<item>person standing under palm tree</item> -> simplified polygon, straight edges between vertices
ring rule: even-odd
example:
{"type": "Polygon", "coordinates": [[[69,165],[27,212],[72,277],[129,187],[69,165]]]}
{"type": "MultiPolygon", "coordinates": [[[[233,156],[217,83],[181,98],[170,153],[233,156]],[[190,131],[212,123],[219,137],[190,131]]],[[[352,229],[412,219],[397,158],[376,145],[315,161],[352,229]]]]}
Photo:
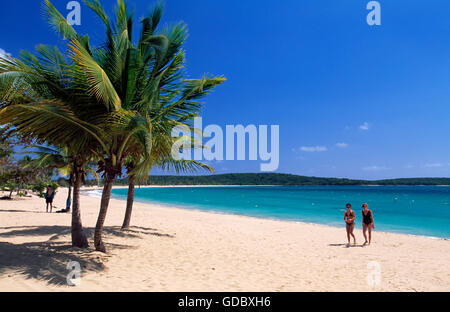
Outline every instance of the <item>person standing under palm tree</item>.
{"type": "Polygon", "coordinates": [[[48,185],[47,190],[44,196],[44,197],[46,201],[46,211],[48,214],[49,210],[49,204],[50,206],[50,214],[52,211],[52,205],[55,193],[51,186],[49,186],[48,185]]]}

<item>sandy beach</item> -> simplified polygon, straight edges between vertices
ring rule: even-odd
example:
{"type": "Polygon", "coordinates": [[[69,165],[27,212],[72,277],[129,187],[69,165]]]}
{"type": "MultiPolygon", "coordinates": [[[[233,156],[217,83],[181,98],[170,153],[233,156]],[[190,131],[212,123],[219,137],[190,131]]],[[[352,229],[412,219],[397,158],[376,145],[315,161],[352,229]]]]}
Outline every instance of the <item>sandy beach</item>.
{"type": "MultiPolygon", "coordinates": [[[[105,240],[108,250],[106,255],[93,250],[93,230],[98,212],[100,198],[81,195],[83,225],[89,236],[91,247],[87,251],[70,247],[70,214],[45,213],[44,199],[36,197],[0,201],[0,291],[450,291],[450,241],[434,238],[375,232],[372,245],[361,247],[363,237],[360,228],[355,231],[358,243],[355,247],[347,248],[345,229],[318,225],[218,214],[145,204],[135,203],[131,229],[124,232],[120,230],[126,202],[112,199],[105,225],[105,240]],[[82,268],[80,286],[68,286],[65,279],[69,271],[66,267],[70,261],[78,261],[82,268]],[[366,278],[372,276],[378,265],[380,272],[380,283],[368,283],[366,278]]],[[[54,201],[57,209],[64,208],[67,189],[59,189],[54,201]]]]}

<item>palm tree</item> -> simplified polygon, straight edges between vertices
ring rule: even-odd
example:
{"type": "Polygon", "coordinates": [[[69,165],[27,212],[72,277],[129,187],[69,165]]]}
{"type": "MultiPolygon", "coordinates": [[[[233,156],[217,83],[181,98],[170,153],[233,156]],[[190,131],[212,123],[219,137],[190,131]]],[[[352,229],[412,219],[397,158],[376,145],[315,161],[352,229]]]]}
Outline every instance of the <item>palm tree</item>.
{"type": "Polygon", "coordinates": [[[102,130],[96,126],[83,120],[89,120],[89,112],[85,111],[89,99],[79,94],[79,88],[74,79],[70,79],[73,72],[73,67],[56,47],[40,45],[37,49],[38,57],[28,52],[23,51],[18,59],[9,57],[0,59],[0,108],[0,123],[9,125],[10,132],[20,134],[21,137],[36,140],[38,144],[45,143],[55,146],[64,146],[71,156],[74,190],[74,197],[72,213],[72,245],[83,248],[88,246],[87,239],[83,231],[80,214],[79,192],[83,174],[83,169],[92,156],[91,150],[101,142],[102,130]]]}
{"type": "MultiPolygon", "coordinates": [[[[126,165],[129,184],[125,217],[121,229],[127,229],[130,223],[134,198],[135,183],[147,180],[151,168],[156,167],[174,169],[178,172],[194,171],[202,168],[213,173],[213,169],[205,164],[196,161],[176,160],[172,158],[171,152],[174,141],[180,138],[173,138],[172,130],[179,125],[191,126],[193,118],[197,117],[202,105],[195,101],[206,95],[216,86],[224,82],[225,78],[205,78],[197,80],[191,80],[185,79],[185,57],[182,47],[187,35],[186,27],[180,23],[172,27],[166,27],[164,31],[159,31],[158,27],[163,11],[163,7],[159,2],[142,21],[142,29],[139,42],[136,47],[136,54],[144,56],[144,61],[137,59],[136,61],[140,74],[139,87],[134,90],[141,95],[129,103],[126,108],[150,117],[152,124],[152,148],[150,153],[139,159],[142,154],[132,155],[126,165]]],[[[195,142],[191,146],[202,147],[201,143],[195,142]]],[[[119,0],[119,7],[125,8],[119,0]]]]}

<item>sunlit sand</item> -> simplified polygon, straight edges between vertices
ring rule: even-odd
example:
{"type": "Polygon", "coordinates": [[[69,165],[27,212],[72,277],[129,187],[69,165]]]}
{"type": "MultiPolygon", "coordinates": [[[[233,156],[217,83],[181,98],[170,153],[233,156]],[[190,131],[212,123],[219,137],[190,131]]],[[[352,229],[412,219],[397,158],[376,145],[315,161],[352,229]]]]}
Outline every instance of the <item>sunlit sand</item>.
{"type": "MultiPolygon", "coordinates": [[[[46,214],[44,200],[36,197],[11,201],[0,200],[0,291],[450,291],[450,241],[425,237],[375,232],[371,246],[361,246],[364,240],[360,229],[354,230],[358,244],[347,246],[345,229],[325,226],[203,212],[136,203],[132,220],[132,228],[125,232],[119,230],[125,211],[125,201],[112,200],[106,221],[105,238],[109,254],[95,252],[93,246],[93,229],[98,214],[99,198],[82,195],[82,222],[89,236],[91,247],[86,251],[70,247],[70,214],[46,214]],[[82,268],[80,286],[68,286],[66,280],[69,271],[66,267],[70,261],[78,261],[82,268]],[[380,279],[373,278],[379,265],[380,279]]],[[[57,208],[64,208],[66,189],[60,189],[54,201],[57,208]]]]}

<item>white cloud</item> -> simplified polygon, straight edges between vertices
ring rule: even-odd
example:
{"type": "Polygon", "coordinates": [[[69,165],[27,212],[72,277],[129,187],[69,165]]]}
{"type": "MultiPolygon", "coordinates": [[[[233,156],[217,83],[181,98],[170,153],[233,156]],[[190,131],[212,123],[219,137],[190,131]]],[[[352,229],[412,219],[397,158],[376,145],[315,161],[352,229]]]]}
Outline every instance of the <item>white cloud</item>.
{"type": "Polygon", "coordinates": [[[368,166],[363,168],[363,170],[368,171],[375,171],[386,170],[390,169],[390,168],[383,166],[377,166],[373,165],[375,166],[368,166]]]}
{"type": "Polygon", "coordinates": [[[368,122],[364,122],[363,124],[358,127],[362,130],[369,130],[369,124],[368,122]]]}
{"type": "Polygon", "coordinates": [[[339,143],[336,143],[336,146],[340,148],[344,148],[348,147],[348,144],[343,142],[339,143]]]}
{"type": "Polygon", "coordinates": [[[444,166],[440,163],[428,163],[430,164],[425,164],[425,167],[428,168],[436,168],[444,166]]]}
{"type": "Polygon", "coordinates": [[[328,150],[327,147],[323,146],[304,146],[300,147],[300,150],[304,152],[324,152],[328,150]]]}
{"type": "Polygon", "coordinates": [[[3,57],[10,56],[12,55],[8,53],[4,50],[0,48],[0,57],[5,58],[3,57]]]}

